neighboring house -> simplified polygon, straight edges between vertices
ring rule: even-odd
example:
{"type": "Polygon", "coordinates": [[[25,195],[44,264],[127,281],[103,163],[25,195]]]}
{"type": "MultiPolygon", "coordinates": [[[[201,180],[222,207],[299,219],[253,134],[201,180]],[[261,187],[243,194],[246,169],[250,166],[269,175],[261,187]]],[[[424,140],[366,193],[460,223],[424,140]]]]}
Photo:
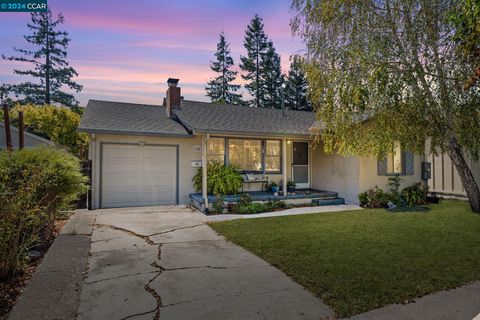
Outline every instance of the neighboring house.
{"type": "MultiPolygon", "coordinates": [[[[48,140],[37,135],[31,133],[25,132],[24,135],[24,147],[28,148],[37,146],[42,145],[55,146],[55,144],[49,140],[48,140]]],[[[12,145],[14,149],[19,149],[19,129],[15,127],[10,126],[12,145]]],[[[6,141],[5,124],[2,122],[0,122],[0,150],[7,148],[6,141]]]]}
{"type": "MultiPolygon", "coordinates": [[[[403,175],[404,185],[410,185],[421,180],[421,157],[401,152],[383,162],[375,158],[353,157],[345,158],[339,155],[326,155],[321,145],[314,144],[310,129],[316,121],[313,112],[254,108],[183,100],[176,79],[169,79],[167,94],[163,105],[149,105],[90,100],[80,122],[79,131],[88,133],[90,138],[89,156],[92,161],[93,208],[174,204],[186,204],[190,202],[189,194],[194,192],[192,179],[199,167],[204,167],[206,162],[201,159],[215,160],[234,165],[247,172],[261,172],[271,180],[284,185],[291,179],[297,183],[297,188],[334,191],[350,203],[358,203],[358,194],[375,186],[386,187],[389,175],[397,171],[403,175]]],[[[249,187],[260,189],[259,185],[253,184],[249,187]]]]}
{"type": "MultiPolygon", "coordinates": [[[[437,154],[433,154],[430,150],[430,142],[427,140],[426,147],[426,154],[428,155],[426,159],[431,165],[431,177],[428,181],[429,191],[436,192],[440,195],[448,197],[450,196],[457,197],[467,197],[466,193],[457,170],[451,160],[449,156],[445,153],[438,152],[437,154]]],[[[480,162],[473,159],[467,155],[466,157],[466,161],[478,185],[480,185],[480,162]]]]}

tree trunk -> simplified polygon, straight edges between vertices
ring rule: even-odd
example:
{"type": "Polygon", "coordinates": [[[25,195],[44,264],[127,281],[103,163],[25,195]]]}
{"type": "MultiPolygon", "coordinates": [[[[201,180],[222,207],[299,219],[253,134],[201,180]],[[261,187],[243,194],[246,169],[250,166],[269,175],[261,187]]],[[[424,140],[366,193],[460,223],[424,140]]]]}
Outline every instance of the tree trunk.
{"type": "Polygon", "coordinates": [[[478,186],[471,171],[466,162],[463,151],[461,147],[458,143],[455,137],[452,137],[449,142],[448,149],[448,153],[457,170],[462,182],[463,186],[466,191],[469,201],[472,210],[477,213],[480,213],[480,191],[478,186]]]}
{"type": "Polygon", "coordinates": [[[49,22],[47,18],[46,27],[46,62],[45,83],[45,103],[46,105],[50,105],[51,103],[50,88],[50,52],[49,31],[49,22]]]}

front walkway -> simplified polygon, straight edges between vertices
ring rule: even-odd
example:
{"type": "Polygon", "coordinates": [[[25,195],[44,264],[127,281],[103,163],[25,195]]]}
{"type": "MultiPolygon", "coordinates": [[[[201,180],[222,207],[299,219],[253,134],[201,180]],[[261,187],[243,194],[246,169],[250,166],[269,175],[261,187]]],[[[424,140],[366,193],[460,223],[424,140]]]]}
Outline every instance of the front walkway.
{"type": "Polygon", "coordinates": [[[226,221],[240,219],[250,219],[272,217],[308,214],[330,212],[336,212],[354,210],[362,210],[363,208],[359,206],[355,205],[349,205],[345,204],[343,205],[312,206],[300,207],[270,212],[267,212],[255,214],[225,214],[211,215],[207,216],[208,221],[226,221]]]}
{"type": "Polygon", "coordinates": [[[330,308],[273,266],[241,248],[227,241],[205,225],[207,218],[202,214],[181,206],[98,210],[93,233],[87,274],[83,282],[78,320],[95,319],[210,319],[323,319],[334,315],[330,308]]]}

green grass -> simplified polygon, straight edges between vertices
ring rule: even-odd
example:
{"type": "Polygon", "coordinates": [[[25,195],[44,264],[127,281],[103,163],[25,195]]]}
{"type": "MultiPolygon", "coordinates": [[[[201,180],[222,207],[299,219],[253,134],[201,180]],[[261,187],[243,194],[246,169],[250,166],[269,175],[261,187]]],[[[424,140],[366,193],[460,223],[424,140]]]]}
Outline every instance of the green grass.
{"type": "Polygon", "coordinates": [[[340,316],[349,316],[390,304],[402,302],[437,291],[462,285],[480,279],[480,215],[472,213],[467,203],[456,201],[445,201],[439,205],[432,205],[430,211],[392,213],[382,209],[375,209],[256,219],[244,219],[210,224],[216,231],[277,267],[318,296],[340,316]]]}

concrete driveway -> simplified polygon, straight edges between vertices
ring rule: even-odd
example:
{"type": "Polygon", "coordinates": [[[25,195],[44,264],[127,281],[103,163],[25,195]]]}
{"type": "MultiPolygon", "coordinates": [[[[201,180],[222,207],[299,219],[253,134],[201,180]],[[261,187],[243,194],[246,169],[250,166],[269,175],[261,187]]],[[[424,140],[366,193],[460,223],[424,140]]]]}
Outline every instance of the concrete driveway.
{"type": "Polygon", "coordinates": [[[164,206],[159,207],[98,210],[93,233],[87,273],[83,283],[78,319],[160,319],[164,320],[213,319],[325,319],[334,315],[331,309],[318,299],[274,267],[243,249],[227,241],[207,226],[205,216],[184,206],[164,206]]]}

